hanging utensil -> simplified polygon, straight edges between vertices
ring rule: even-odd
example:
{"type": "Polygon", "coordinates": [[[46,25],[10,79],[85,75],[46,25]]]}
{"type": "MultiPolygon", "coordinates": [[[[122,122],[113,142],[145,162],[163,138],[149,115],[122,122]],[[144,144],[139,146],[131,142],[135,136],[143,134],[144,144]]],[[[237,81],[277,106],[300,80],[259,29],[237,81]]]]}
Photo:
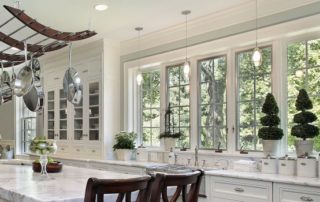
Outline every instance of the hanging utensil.
{"type": "Polygon", "coordinates": [[[24,45],[25,59],[25,65],[19,72],[15,81],[14,90],[15,96],[16,94],[19,98],[20,97],[28,93],[31,89],[33,85],[34,80],[33,77],[33,72],[27,62],[27,44],[25,41],[24,45]]]}
{"type": "MultiPolygon", "coordinates": [[[[43,89],[41,85],[40,78],[36,79],[34,74],[32,74],[33,76],[34,83],[31,88],[29,92],[23,96],[23,99],[26,106],[29,110],[35,112],[40,111],[43,109],[44,99],[44,93],[43,89]]],[[[33,66],[34,63],[33,62],[30,62],[30,67],[32,71],[34,71],[33,66]]],[[[39,70],[39,76],[40,74],[40,68],[39,70]]],[[[31,58],[31,61],[34,59],[32,58],[31,58]]]]}
{"type": "Polygon", "coordinates": [[[36,58],[32,58],[29,63],[29,66],[32,66],[34,76],[35,80],[40,80],[40,61],[36,58]]]}
{"type": "Polygon", "coordinates": [[[11,100],[12,100],[12,91],[10,85],[10,77],[7,71],[4,70],[3,66],[3,62],[1,62],[1,66],[2,72],[1,76],[0,91],[0,104],[2,104],[11,100]]]}
{"type": "Polygon", "coordinates": [[[64,92],[66,96],[68,101],[74,104],[78,104],[81,102],[82,94],[82,85],[80,77],[77,71],[73,68],[72,67],[72,43],[70,43],[69,48],[69,66],[64,76],[63,83],[64,92]]]}
{"type": "Polygon", "coordinates": [[[16,76],[14,68],[14,63],[12,63],[12,69],[11,82],[10,87],[11,85],[12,91],[14,94],[14,90],[12,89],[14,89],[14,85],[16,78],[16,76]]]}

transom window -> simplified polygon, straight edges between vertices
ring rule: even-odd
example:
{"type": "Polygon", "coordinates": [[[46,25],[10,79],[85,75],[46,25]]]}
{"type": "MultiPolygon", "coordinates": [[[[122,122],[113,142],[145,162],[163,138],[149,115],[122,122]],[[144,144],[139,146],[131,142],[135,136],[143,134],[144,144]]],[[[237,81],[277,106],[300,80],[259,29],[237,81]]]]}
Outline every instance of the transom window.
{"type": "Polygon", "coordinates": [[[255,67],[252,62],[251,59],[253,51],[251,50],[240,52],[236,54],[237,68],[237,83],[238,87],[237,96],[237,119],[238,149],[242,149],[254,151],[262,151],[262,145],[259,141],[257,134],[260,127],[260,119],[263,115],[261,110],[265,97],[267,93],[271,92],[271,81],[272,59],[272,47],[265,47],[261,48],[263,57],[263,62],[259,67],[255,67]]]}
{"type": "MultiPolygon", "coordinates": [[[[288,143],[288,150],[290,151],[294,150],[294,137],[290,135],[293,124],[293,117],[297,112],[295,107],[295,103],[298,93],[299,89],[305,88],[309,96],[313,103],[313,107],[312,112],[316,114],[316,115],[320,115],[320,39],[315,39],[317,40],[312,40],[289,44],[287,49],[288,51],[288,95],[287,99],[288,103],[288,119],[287,123],[288,143]]],[[[320,151],[320,138],[319,136],[315,138],[315,142],[314,147],[316,151],[320,151]]],[[[320,125],[320,121],[318,116],[318,120],[314,124],[318,126],[320,125]]]]}
{"type": "Polygon", "coordinates": [[[183,147],[187,148],[190,147],[190,93],[189,78],[184,76],[183,69],[183,64],[175,65],[167,67],[168,82],[167,87],[168,102],[167,107],[170,104],[173,116],[173,132],[182,132],[183,136],[177,143],[177,147],[183,147]]]}
{"type": "Polygon", "coordinates": [[[199,120],[200,148],[207,149],[217,149],[218,147],[222,149],[226,149],[227,145],[227,129],[226,125],[227,115],[227,110],[226,81],[227,71],[226,56],[220,56],[218,57],[214,57],[201,60],[198,62],[199,72],[199,90],[200,94],[199,101],[199,120]]]}
{"type": "Polygon", "coordinates": [[[141,92],[142,120],[142,132],[143,136],[142,139],[143,145],[148,146],[160,146],[159,136],[160,134],[160,69],[155,71],[147,72],[143,73],[143,83],[141,88],[141,92]]]}

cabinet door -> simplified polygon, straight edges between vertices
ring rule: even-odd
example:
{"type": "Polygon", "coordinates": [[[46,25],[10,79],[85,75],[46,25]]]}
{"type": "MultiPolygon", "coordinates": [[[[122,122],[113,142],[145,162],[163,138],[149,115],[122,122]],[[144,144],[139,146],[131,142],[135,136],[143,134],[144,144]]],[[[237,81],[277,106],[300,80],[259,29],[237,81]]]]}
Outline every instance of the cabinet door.
{"type": "Polygon", "coordinates": [[[55,115],[56,117],[55,110],[55,91],[53,90],[49,90],[46,94],[47,100],[45,108],[46,112],[46,116],[45,114],[46,120],[47,138],[50,139],[55,139],[55,115]]]}
{"type": "Polygon", "coordinates": [[[101,113],[100,115],[101,109],[101,96],[100,91],[101,87],[100,86],[100,82],[95,79],[88,81],[88,102],[89,109],[87,110],[88,114],[87,115],[88,119],[89,137],[89,141],[99,141],[100,139],[100,131],[101,122],[100,124],[101,117],[101,113]]]}
{"type": "Polygon", "coordinates": [[[58,103],[59,107],[58,109],[59,125],[59,140],[66,140],[69,138],[67,137],[68,131],[68,119],[67,117],[68,113],[71,113],[70,109],[68,112],[68,102],[65,94],[64,93],[63,89],[59,89],[58,91],[59,95],[58,103]]]}

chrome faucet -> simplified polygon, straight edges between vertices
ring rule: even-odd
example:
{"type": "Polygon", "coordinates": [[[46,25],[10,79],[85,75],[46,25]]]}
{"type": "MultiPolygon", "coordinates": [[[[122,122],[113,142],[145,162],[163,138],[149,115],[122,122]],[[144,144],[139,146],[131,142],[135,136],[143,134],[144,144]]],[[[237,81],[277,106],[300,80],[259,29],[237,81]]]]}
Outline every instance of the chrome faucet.
{"type": "Polygon", "coordinates": [[[194,166],[197,167],[199,166],[198,157],[198,147],[196,144],[195,151],[195,161],[194,166]]]}

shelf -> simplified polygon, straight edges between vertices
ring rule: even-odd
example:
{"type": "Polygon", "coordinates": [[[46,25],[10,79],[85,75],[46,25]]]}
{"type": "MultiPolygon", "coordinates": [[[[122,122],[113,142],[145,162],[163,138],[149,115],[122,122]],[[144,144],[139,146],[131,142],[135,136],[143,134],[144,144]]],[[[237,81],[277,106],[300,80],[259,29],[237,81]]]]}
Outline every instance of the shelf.
{"type": "Polygon", "coordinates": [[[49,129],[48,127],[48,131],[54,131],[54,129],[49,129]]]}
{"type": "Polygon", "coordinates": [[[74,129],[74,131],[83,131],[83,129],[74,129]]]}
{"type": "Polygon", "coordinates": [[[60,98],[60,101],[67,101],[67,98],[60,98]]]}
{"type": "Polygon", "coordinates": [[[93,97],[94,96],[99,96],[101,94],[97,93],[92,93],[90,94],[88,95],[93,97]]]}
{"type": "Polygon", "coordinates": [[[98,105],[89,105],[90,108],[98,108],[100,106],[98,105]]]}
{"type": "Polygon", "coordinates": [[[53,119],[48,119],[48,123],[50,120],[51,122],[55,120],[53,119]]]}
{"type": "Polygon", "coordinates": [[[83,118],[74,118],[74,120],[83,120],[83,118]]]}
{"type": "Polygon", "coordinates": [[[58,129],[61,131],[67,131],[67,129],[58,129]]]}
{"type": "Polygon", "coordinates": [[[92,129],[94,128],[90,129],[90,131],[99,131],[99,129],[92,129]]]}
{"type": "Polygon", "coordinates": [[[60,121],[67,121],[67,119],[60,119],[60,121]]]}
{"type": "Polygon", "coordinates": [[[51,103],[55,101],[53,100],[48,100],[47,99],[48,103],[51,103]]]}
{"type": "Polygon", "coordinates": [[[54,110],[46,110],[49,112],[54,112],[54,110]]]}
{"type": "Polygon", "coordinates": [[[83,107],[74,107],[74,109],[83,109],[83,107]]]}
{"type": "Polygon", "coordinates": [[[58,110],[63,111],[64,111],[68,108],[61,108],[58,110]]]}
{"type": "Polygon", "coordinates": [[[89,119],[99,119],[99,117],[89,117],[89,119]]]}

